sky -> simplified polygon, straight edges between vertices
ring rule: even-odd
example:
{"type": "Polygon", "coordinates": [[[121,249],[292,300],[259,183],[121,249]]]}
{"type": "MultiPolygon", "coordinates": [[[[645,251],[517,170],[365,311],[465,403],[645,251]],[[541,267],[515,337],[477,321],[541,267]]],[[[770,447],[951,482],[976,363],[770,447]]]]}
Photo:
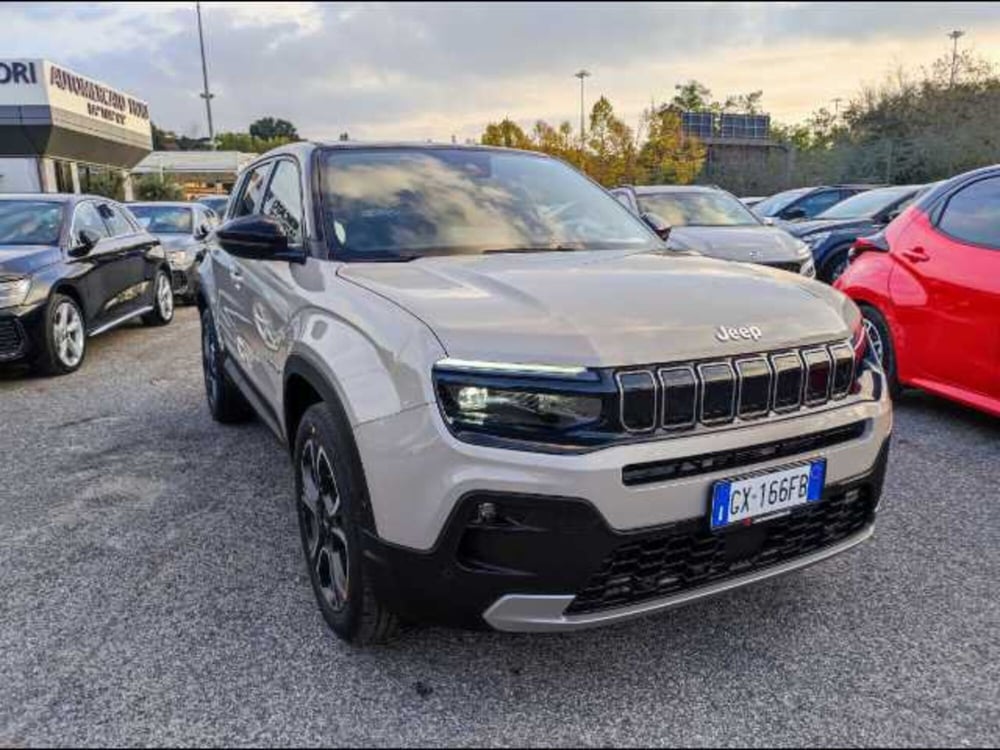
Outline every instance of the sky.
{"type": "MultiPolygon", "coordinates": [[[[651,101],[669,101],[675,83],[694,78],[706,84],[717,98],[762,89],[764,109],[778,122],[797,122],[839,97],[847,100],[863,85],[878,85],[893,69],[925,66],[951,50],[950,29],[966,31],[959,45],[1000,64],[1000,3],[605,3],[201,3],[216,130],[245,131],[252,120],[269,115],[291,120],[304,138],[333,139],[346,130],[353,139],[434,140],[477,138],[487,123],[508,116],[528,127],[536,120],[579,122],[579,83],[572,74],[583,67],[593,74],[586,82],[587,105],[603,93],[632,128],[651,101]]],[[[3,3],[3,57],[44,57],[146,100],[156,125],[187,135],[207,135],[194,3],[9,3],[3,3]]]]}

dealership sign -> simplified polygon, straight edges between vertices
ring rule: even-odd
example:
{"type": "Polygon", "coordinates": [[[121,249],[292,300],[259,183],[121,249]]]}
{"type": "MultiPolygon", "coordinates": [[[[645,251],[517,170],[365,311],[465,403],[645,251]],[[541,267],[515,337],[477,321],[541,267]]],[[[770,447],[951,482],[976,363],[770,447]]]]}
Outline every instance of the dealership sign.
{"type": "Polygon", "coordinates": [[[148,104],[129,95],[45,60],[27,59],[23,60],[0,60],[0,106],[44,106],[124,129],[147,137],[151,134],[148,104]]]}

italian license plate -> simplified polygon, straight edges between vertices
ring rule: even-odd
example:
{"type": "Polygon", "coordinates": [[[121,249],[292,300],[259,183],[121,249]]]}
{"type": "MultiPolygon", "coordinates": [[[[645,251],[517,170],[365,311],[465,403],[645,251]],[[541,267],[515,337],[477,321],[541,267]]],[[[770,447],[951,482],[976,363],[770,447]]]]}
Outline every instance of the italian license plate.
{"type": "Polygon", "coordinates": [[[825,479],[826,459],[818,459],[810,462],[777,469],[753,475],[716,482],[713,488],[710,520],[711,528],[716,529],[736,524],[749,525],[753,520],[776,514],[783,514],[794,507],[821,501],[825,479]]]}

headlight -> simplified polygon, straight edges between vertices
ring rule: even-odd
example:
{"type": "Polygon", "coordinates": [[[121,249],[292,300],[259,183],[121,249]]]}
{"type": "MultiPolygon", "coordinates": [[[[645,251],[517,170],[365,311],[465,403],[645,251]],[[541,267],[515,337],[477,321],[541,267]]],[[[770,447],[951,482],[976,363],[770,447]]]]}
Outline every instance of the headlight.
{"type": "Polygon", "coordinates": [[[819,232],[805,237],[804,240],[810,248],[816,248],[826,241],[830,236],[832,232],[819,232]]]}
{"type": "Polygon", "coordinates": [[[435,388],[442,413],[451,431],[461,438],[473,442],[516,442],[568,447],[600,444],[613,438],[611,422],[615,413],[616,391],[608,379],[598,372],[585,369],[446,361],[436,364],[434,371],[435,388]]]}
{"type": "Polygon", "coordinates": [[[0,308],[14,307],[23,304],[27,298],[31,283],[30,278],[21,278],[9,279],[0,280],[0,308]]]}

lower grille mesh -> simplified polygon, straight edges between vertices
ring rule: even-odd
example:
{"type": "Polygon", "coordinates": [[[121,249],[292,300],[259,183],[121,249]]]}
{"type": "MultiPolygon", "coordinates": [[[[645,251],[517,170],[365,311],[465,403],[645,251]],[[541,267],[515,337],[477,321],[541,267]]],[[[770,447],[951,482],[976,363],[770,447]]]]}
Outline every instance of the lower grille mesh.
{"type": "Polygon", "coordinates": [[[706,520],[701,518],[672,525],[656,533],[622,545],[612,552],[567,609],[566,614],[581,614],[630,605],[675,594],[729,578],[757,571],[831,546],[862,530],[873,518],[872,490],[866,485],[825,497],[820,503],[796,509],[789,516],[713,534],[709,529],[706,520]]]}
{"type": "Polygon", "coordinates": [[[5,319],[0,321],[0,356],[10,356],[18,354],[20,352],[23,342],[19,326],[14,319],[5,319]]]}

